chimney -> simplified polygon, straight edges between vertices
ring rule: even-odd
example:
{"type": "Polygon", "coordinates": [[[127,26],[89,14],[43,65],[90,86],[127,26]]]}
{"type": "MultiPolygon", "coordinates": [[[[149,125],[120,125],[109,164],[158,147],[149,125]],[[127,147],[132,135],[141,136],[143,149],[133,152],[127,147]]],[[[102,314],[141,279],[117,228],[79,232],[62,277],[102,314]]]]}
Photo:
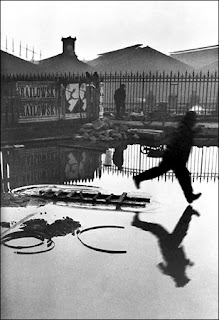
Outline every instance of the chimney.
{"type": "Polygon", "coordinates": [[[77,57],[75,53],[75,44],[76,38],[77,37],[73,38],[70,36],[66,38],[63,38],[61,39],[63,43],[63,54],[65,54],[69,56],[72,56],[77,57]]]}

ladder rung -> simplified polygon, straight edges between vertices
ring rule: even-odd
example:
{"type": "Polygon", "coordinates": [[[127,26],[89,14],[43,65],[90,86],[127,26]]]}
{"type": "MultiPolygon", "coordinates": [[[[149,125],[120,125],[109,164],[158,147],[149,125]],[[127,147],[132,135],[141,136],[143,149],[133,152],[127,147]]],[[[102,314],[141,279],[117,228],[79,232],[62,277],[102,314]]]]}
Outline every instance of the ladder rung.
{"type": "Polygon", "coordinates": [[[76,195],[76,191],[72,191],[69,193],[68,194],[66,197],[71,198],[75,195],[76,195]]]}
{"type": "Polygon", "coordinates": [[[110,202],[110,201],[114,195],[115,194],[110,194],[105,200],[106,202],[110,202]]]}
{"type": "Polygon", "coordinates": [[[81,200],[85,200],[83,196],[83,192],[81,190],[79,194],[79,195],[81,199],[81,200]]]}
{"type": "Polygon", "coordinates": [[[95,200],[102,194],[99,192],[92,198],[93,201],[97,201],[95,200]]]}
{"type": "Polygon", "coordinates": [[[119,203],[121,204],[124,200],[127,195],[127,193],[125,192],[119,197],[118,202],[119,203]]]}

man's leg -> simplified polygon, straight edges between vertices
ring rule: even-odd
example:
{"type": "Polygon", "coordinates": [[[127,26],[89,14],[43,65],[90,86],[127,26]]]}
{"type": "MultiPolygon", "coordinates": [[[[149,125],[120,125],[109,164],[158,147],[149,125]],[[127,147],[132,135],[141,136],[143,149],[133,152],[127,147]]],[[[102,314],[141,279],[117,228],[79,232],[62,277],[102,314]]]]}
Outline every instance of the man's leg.
{"type": "Polygon", "coordinates": [[[191,175],[187,168],[184,166],[174,169],[174,170],[177,178],[183,191],[187,201],[190,203],[192,202],[201,196],[201,193],[195,194],[194,195],[191,181],[191,175]]]}
{"type": "Polygon", "coordinates": [[[145,171],[133,177],[136,188],[140,189],[139,188],[140,182],[147,180],[150,180],[164,174],[165,173],[169,170],[170,170],[170,164],[169,166],[166,162],[162,161],[158,166],[145,171]]]}
{"type": "Polygon", "coordinates": [[[116,118],[119,119],[120,115],[120,107],[118,103],[116,103],[116,118]]]}
{"type": "Polygon", "coordinates": [[[121,116],[124,117],[125,115],[125,104],[123,101],[121,108],[121,116]]]}

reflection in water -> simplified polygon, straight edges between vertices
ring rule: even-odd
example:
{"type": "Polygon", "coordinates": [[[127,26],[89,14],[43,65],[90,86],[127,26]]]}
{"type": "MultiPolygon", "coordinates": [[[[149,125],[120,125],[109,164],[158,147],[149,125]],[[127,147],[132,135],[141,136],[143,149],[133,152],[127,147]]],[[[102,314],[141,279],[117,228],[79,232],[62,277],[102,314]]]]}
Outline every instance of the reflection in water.
{"type": "MultiPolygon", "coordinates": [[[[192,179],[198,179],[200,180],[205,179],[207,180],[211,179],[215,181],[219,178],[218,169],[218,146],[203,146],[201,147],[193,146],[188,161],[187,167],[191,174],[192,179]]],[[[126,150],[124,152],[124,159],[123,168],[122,172],[128,176],[132,176],[146,170],[151,168],[157,166],[161,160],[161,156],[162,154],[161,150],[161,146],[149,146],[151,152],[141,152],[147,148],[139,144],[132,145],[128,145],[126,150]]],[[[164,179],[166,180],[169,179],[173,180],[176,177],[171,169],[169,172],[155,179],[159,180],[164,179]]],[[[115,166],[107,167],[103,166],[102,171],[103,172],[105,171],[114,173],[119,171],[115,166]]],[[[103,162],[104,160],[104,154],[103,156],[103,162]]]]}
{"type": "Polygon", "coordinates": [[[46,147],[41,147],[14,149],[16,148],[7,149],[3,149],[1,153],[2,158],[1,167],[2,191],[7,192],[11,189],[26,185],[50,183],[61,184],[71,183],[74,181],[89,181],[101,176],[101,154],[105,151],[101,150],[88,150],[81,148],[73,148],[58,146],[50,146],[46,147]]]}
{"type": "MultiPolygon", "coordinates": [[[[115,148],[103,149],[94,149],[78,146],[78,148],[59,146],[12,148],[4,148],[1,152],[1,184],[3,192],[7,192],[12,189],[19,187],[28,185],[49,183],[56,184],[71,184],[75,182],[81,182],[92,181],[96,178],[101,179],[102,174],[106,171],[113,173],[122,171],[123,175],[131,176],[138,173],[155,166],[159,163],[160,159],[158,156],[151,156],[151,153],[141,153],[142,147],[140,144],[128,145],[122,143],[115,148]],[[107,162],[106,159],[109,152],[113,155],[113,161],[107,162]]],[[[191,173],[193,179],[218,179],[218,146],[202,147],[194,147],[191,152],[188,162],[188,168],[191,173]]],[[[174,178],[174,173],[171,171],[157,179],[161,179],[174,178]]],[[[155,145],[153,149],[157,149],[155,145]]]]}
{"type": "Polygon", "coordinates": [[[182,287],[186,285],[190,280],[186,274],[186,267],[195,265],[191,260],[187,259],[184,250],[184,248],[180,245],[187,233],[189,225],[192,215],[200,216],[198,212],[192,209],[192,208],[189,204],[185,210],[172,233],[170,233],[164,228],[160,225],[155,223],[150,223],[139,220],[137,213],[133,218],[132,225],[145,231],[150,232],[158,238],[158,243],[165,262],[158,263],[158,267],[162,273],[171,277],[174,281],[177,287],[182,287]]]}
{"type": "Polygon", "coordinates": [[[120,172],[123,168],[124,158],[124,151],[127,147],[127,144],[125,143],[120,143],[115,149],[113,155],[113,161],[114,163],[117,167],[120,172]]]}

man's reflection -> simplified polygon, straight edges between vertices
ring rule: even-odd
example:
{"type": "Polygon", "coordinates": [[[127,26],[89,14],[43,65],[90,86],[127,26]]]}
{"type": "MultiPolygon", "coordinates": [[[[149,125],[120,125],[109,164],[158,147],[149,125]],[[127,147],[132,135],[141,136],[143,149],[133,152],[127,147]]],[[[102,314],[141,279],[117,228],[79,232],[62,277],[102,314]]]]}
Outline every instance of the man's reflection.
{"type": "Polygon", "coordinates": [[[127,147],[127,144],[123,143],[120,143],[115,149],[113,155],[113,163],[117,166],[118,170],[122,171],[121,170],[123,169],[124,157],[124,151],[127,147]]]}
{"type": "Polygon", "coordinates": [[[189,205],[185,210],[182,215],[172,233],[170,233],[164,228],[160,225],[155,223],[150,223],[139,220],[138,213],[133,217],[132,225],[139,228],[150,232],[155,235],[158,239],[158,243],[165,262],[162,262],[157,265],[160,271],[164,274],[172,277],[177,287],[182,287],[186,285],[190,280],[186,274],[186,267],[195,265],[192,261],[186,258],[183,246],[180,245],[184,237],[186,236],[191,219],[192,215],[200,216],[198,215],[200,214],[196,211],[189,205]]]}

